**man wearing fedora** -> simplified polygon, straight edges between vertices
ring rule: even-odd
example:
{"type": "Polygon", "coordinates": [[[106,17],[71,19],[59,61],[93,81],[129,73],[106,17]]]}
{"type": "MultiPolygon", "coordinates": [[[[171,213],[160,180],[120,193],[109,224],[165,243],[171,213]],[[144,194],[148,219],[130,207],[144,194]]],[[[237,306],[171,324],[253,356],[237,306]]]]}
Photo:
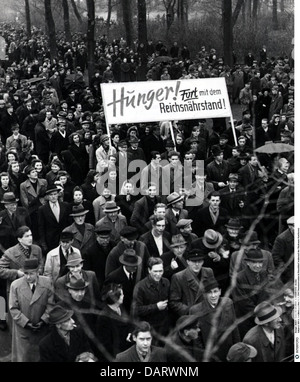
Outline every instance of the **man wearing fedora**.
{"type": "Polygon", "coordinates": [[[208,359],[211,361],[215,360],[225,362],[228,350],[234,344],[240,340],[239,330],[236,324],[235,326],[236,316],[233,301],[227,297],[221,297],[221,289],[217,281],[218,280],[210,280],[204,284],[204,300],[201,302],[192,306],[189,310],[189,314],[198,317],[198,323],[201,333],[205,348],[211,341],[211,348],[216,347],[216,350],[208,353],[208,359]],[[225,336],[224,341],[219,341],[224,334],[225,336]],[[233,325],[232,329],[228,328],[233,325]]]}
{"type": "Polygon", "coordinates": [[[4,250],[14,245],[18,242],[15,235],[16,230],[20,227],[25,225],[31,227],[31,222],[30,217],[26,208],[24,207],[19,207],[18,204],[19,198],[18,200],[13,192],[5,192],[1,201],[4,207],[4,211],[0,211],[0,230],[1,244],[4,250]]]}
{"type": "Polygon", "coordinates": [[[83,270],[83,264],[84,260],[79,253],[73,252],[69,254],[67,263],[66,264],[68,271],[66,274],[58,278],[54,284],[54,288],[55,296],[56,301],[70,302],[70,295],[67,288],[67,284],[72,280],[82,279],[89,283],[86,291],[86,298],[90,301],[92,305],[95,309],[100,307],[101,298],[99,285],[96,277],[95,272],[87,270],[83,270]]]}
{"type": "MultiPolygon", "coordinates": [[[[142,260],[141,267],[141,279],[147,275],[147,263],[150,256],[148,249],[145,243],[139,240],[139,235],[138,231],[135,227],[129,226],[125,226],[120,232],[120,240],[111,250],[108,255],[105,266],[105,277],[107,277],[111,272],[115,270],[120,266],[119,259],[126,249],[134,249],[136,253],[142,260]]],[[[97,231],[97,224],[96,229],[97,231]]]]}
{"type": "Polygon", "coordinates": [[[22,267],[23,277],[13,281],[10,287],[9,302],[9,308],[13,323],[12,330],[12,362],[39,362],[39,343],[46,334],[48,330],[47,325],[49,317],[49,312],[54,304],[54,297],[52,284],[48,277],[39,275],[39,263],[37,259],[26,259],[22,267]]]}
{"type": "Polygon", "coordinates": [[[107,275],[104,285],[111,283],[121,284],[123,289],[124,294],[124,298],[123,305],[125,309],[127,314],[130,315],[131,311],[131,307],[133,298],[133,291],[136,284],[138,282],[142,279],[142,270],[141,268],[142,260],[136,253],[135,249],[126,249],[123,253],[119,258],[119,262],[120,264],[118,268],[107,275]]]}
{"type": "Polygon", "coordinates": [[[254,321],[253,314],[255,306],[261,302],[267,300],[274,295],[275,292],[279,293],[279,290],[275,291],[270,285],[267,271],[263,269],[263,255],[260,249],[250,249],[245,256],[246,268],[237,273],[236,278],[232,278],[231,286],[233,287],[232,292],[232,297],[235,305],[235,309],[237,318],[243,318],[239,325],[239,328],[241,339],[249,329],[254,326],[254,321]],[[233,279],[235,279],[235,284],[233,283],[233,279]]]}
{"type": "Polygon", "coordinates": [[[80,254],[80,251],[72,245],[73,243],[73,232],[64,231],[60,233],[59,245],[47,253],[46,258],[43,275],[49,277],[52,281],[53,285],[59,277],[65,275],[68,271],[66,264],[67,263],[69,254],[73,252],[80,254]]]}
{"type": "Polygon", "coordinates": [[[165,231],[166,223],[166,219],[162,217],[153,215],[149,218],[152,226],[151,230],[141,235],[139,239],[141,241],[147,246],[148,251],[152,256],[156,257],[160,257],[164,252],[168,251],[170,247],[171,235],[165,231]]]}
{"type": "Polygon", "coordinates": [[[184,195],[180,195],[176,192],[174,192],[167,196],[167,206],[166,213],[165,217],[169,224],[168,223],[168,228],[171,235],[174,235],[179,233],[177,226],[176,226],[180,219],[187,219],[188,217],[188,212],[187,210],[183,208],[184,204],[184,195]]]}
{"type": "Polygon", "coordinates": [[[203,267],[205,254],[197,249],[191,249],[186,256],[187,268],[173,275],[171,279],[169,302],[169,307],[174,314],[176,318],[188,314],[190,307],[203,300],[203,294],[204,290],[203,287],[204,283],[211,279],[214,279],[213,269],[203,267]]]}
{"type": "Polygon", "coordinates": [[[69,220],[69,207],[68,203],[62,202],[58,200],[59,194],[59,189],[54,185],[48,187],[45,193],[46,203],[38,208],[38,216],[39,230],[40,244],[45,254],[59,245],[59,237],[62,230],[68,226],[69,220]]]}
{"type": "Polygon", "coordinates": [[[100,289],[101,289],[104,283],[105,279],[105,268],[109,254],[112,250],[117,244],[112,240],[111,235],[111,228],[104,224],[98,224],[95,226],[96,242],[89,247],[84,256],[85,260],[83,266],[84,269],[94,271],[96,275],[100,289]]]}
{"type": "Polygon", "coordinates": [[[107,201],[103,210],[103,211],[106,215],[100,219],[96,224],[103,224],[111,228],[111,238],[117,243],[120,239],[120,232],[126,225],[127,227],[127,221],[125,216],[120,213],[120,208],[116,203],[115,201],[107,201]]]}
{"type": "Polygon", "coordinates": [[[229,219],[228,211],[223,207],[221,207],[221,194],[217,191],[213,191],[208,197],[209,202],[209,206],[201,208],[200,207],[194,217],[192,226],[194,232],[199,238],[203,236],[204,232],[208,229],[212,229],[218,231],[222,233],[225,232],[225,225],[229,219]]]}
{"type": "Polygon", "coordinates": [[[170,250],[162,254],[161,259],[163,260],[164,270],[164,277],[171,281],[173,274],[177,273],[187,268],[186,256],[188,251],[188,244],[182,234],[172,235],[170,246],[170,250]]]}
{"type": "MultiPolygon", "coordinates": [[[[171,320],[170,319],[170,313],[168,309],[168,302],[170,283],[167,278],[163,277],[164,272],[163,259],[155,257],[150,257],[148,261],[148,275],[137,283],[134,288],[132,306],[131,305],[133,319],[149,322],[154,330],[161,335],[165,336],[169,334],[171,320]]],[[[161,343],[158,338],[154,338],[154,343],[158,344],[161,343]]]]}
{"type": "Polygon", "coordinates": [[[95,358],[91,350],[90,345],[84,332],[81,327],[76,327],[75,323],[72,317],[74,313],[72,310],[69,310],[58,304],[56,304],[49,313],[49,323],[51,326],[51,331],[41,341],[39,345],[40,362],[76,362],[78,356],[87,353],[87,362],[93,362],[95,358]]]}
{"type": "Polygon", "coordinates": [[[72,232],[74,240],[73,243],[74,247],[80,250],[83,257],[90,246],[91,246],[95,243],[96,239],[94,228],[92,224],[85,222],[85,216],[89,211],[84,208],[82,204],[72,206],[72,212],[69,216],[73,217],[74,221],[71,225],[67,226],[64,230],[64,232],[72,232]]]}
{"type": "Polygon", "coordinates": [[[234,252],[239,250],[241,246],[241,238],[243,235],[243,227],[239,218],[230,218],[227,224],[225,224],[226,230],[225,235],[224,233],[223,238],[226,243],[226,247],[229,251],[229,257],[234,252]]]}
{"type": "Polygon", "coordinates": [[[263,257],[263,270],[267,271],[268,274],[273,274],[275,268],[273,258],[271,252],[259,247],[261,242],[258,238],[257,231],[249,230],[242,234],[239,240],[241,246],[239,250],[232,252],[230,257],[229,274],[230,278],[232,278],[235,272],[238,272],[246,268],[246,264],[245,259],[247,252],[252,249],[260,249],[262,253],[263,257]]]}
{"type": "Polygon", "coordinates": [[[243,339],[243,342],[254,347],[257,351],[257,355],[253,358],[253,362],[280,362],[284,361],[286,344],[281,316],[282,312],[281,308],[273,305],[267,301],[263,301],[256,306],[254,310],[255,320],[254,319],[256,326],[252,327],[246,334],[243,339]]]}

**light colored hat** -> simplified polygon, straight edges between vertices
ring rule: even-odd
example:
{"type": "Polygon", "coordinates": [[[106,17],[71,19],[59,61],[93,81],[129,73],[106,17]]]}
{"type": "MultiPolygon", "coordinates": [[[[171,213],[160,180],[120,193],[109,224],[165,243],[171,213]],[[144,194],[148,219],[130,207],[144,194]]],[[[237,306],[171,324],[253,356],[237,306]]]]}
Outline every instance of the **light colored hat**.
{"type": "Polygon", "coordinates": [[[263,302],[259,304],[258,304],[254,310],[254,314],[256,315],[255,320],[254,320],[257,325],[262,325],[272,321],[281,316],[282,312],[281,308],[273,305],[267,302],[263,302]]]}
{"type": "Polygon", "coordinates": [[[211,249],[216,248],[218,248],[221,244],[223,240],[222,236],[219,232],[212,230],[214,229],[209,229],[204,232],[204,237],[203,235],[202,241],[205,246],[206,247],[211,249]]]}

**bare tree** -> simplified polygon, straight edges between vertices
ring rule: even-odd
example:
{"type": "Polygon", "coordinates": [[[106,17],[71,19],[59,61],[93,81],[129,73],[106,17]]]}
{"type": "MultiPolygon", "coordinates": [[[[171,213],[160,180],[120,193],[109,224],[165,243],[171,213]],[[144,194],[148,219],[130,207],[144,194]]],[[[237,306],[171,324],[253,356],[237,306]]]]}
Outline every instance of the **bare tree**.
{"type": "Polygon", "coordinates": [[[272,3],[272,22],[273,28],[274,30],[278,30],[279,26],[278,23],[278,19],[277,8],[278,4],[277,0],[273,0],[272,3]]]}
{"type": "Polygon", "coordinates": [[[75,0],[70,0],[71,2],[71,4],[73,8],[74,13],[79,23],[82,24],[83,22],[82,18],[78,10],[77,6],[75,2],[75,0]]]}
{"type": "Polygon", "coordinates": [[[143,43],[146,44],[147,42],[147,22],[146,18],[147,12],[146,1],[144,0],[138,0],[138,4],[137,2],[138,8],[138,39],[139,43],[143,43]]]}
{"type": "Polygon", "coordinates": [[[87,36],[87,42],[88,64],[88,74],[89,80],[90,82],[93,75],[94,75],[95,59],[94,53],[95,49],[95,1],[93,0],[86,0],[88,17],[87,36]]]}
{"type": "Polygon", "coordinates": [[[257,25],[258,9],[258,0],[253,0],[253,4],[252,15],[253,26],[256,27],[257,25]]]}
{"type": "Polygon", "coordinates": [[[234,26],[242,9],[244,5],[244,1],[246,0],[238,0],[232,16],[232,22],[233,26],[234,26]]]}
{"type": "Polygon", "coordinates": [[[132,21],[133,17],[132,6],[132,0],[122,0],[122,2],[123,20],[126,32],[126,40],[129,47],[133,46],[133,25],[132,21]]]}
{"type": "Polygon", "coordinates": [[[72,39],[70,27],[69,13],[69,9],[68,0],[62,0],[63,14],[64,24],[65,36],[67,41],[71,43],[72,39]]]}
{"type": "Polygon", "coordinates": [[[175,8],[176,0],[163,0],[164,5],[166,10],[166,22],[167,30],[169,30],[174,21],[175,17],[175,8]]]}
{"type": "Polygon", "coordinates": [[[227,65],[232,66],[233,64],[233,38],[232,17],[232,0],[223,0],[223,33],[224,39],[223,37],[224,43],[224,63],[227,65]]]}
{"type": "Polygon", "coordinates": [[[47,29],[49,41],[50,55],[51,62],[54,58],[58,57],[57,56],[56,33],[55,28],[55,23],[53,18],[51,4],[51,0],[44,0],[45,12],[45,18],[47,29]]]}
{"type": "Polygon", "coordinates": [[[26,27],[27,37],[30,38],[31,36],[31,22],[30,11],[29,0],[25,0],[25,9],[26,23],[26,27]]]}

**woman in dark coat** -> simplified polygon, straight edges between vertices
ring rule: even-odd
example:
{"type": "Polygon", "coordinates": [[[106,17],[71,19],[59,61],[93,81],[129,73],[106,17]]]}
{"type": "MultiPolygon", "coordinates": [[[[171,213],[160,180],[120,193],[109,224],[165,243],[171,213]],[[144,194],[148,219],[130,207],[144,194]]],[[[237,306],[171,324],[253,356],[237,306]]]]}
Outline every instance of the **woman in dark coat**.
{"type": "Polygon", "coordinates": [[[61,155],[65,170],[67,171],[70,176],[72,181],[77,185],[81,184],[84,178],[84,175],[81,168],[73,155],[70,150],[65,150],[61,152],[61,155]]]}
{"type": "Polygon", "coordinates": [[[102,299],[104,303],[104,307],[98,317],[97,322],[96,336],[103,348],[99,348],[99,353],[96,354],[100,362],[107,362],[113,360],[117,353],[121,352],[129,348],[132,344],[126,339],[133,329],[132,324],[123,307],[124,294],[121,285],[112,283],[103,287],[102,294],[102,299]]]}
{"type": "Polygon", "coordinates": [[[133,195],[134,193],[134,187],[130,180],[126,180],[123,184],[119,195],[117,195],[115,200],[117,204],[121,209],[121,213],[126,217],[128,225],[130,225],[130,220],[133,210],[135,202],[139,199],[137,195],[133,195]]]}
{"type": "Polygon", "coordinates": [[[86,175],[89,169],[89,156],[85,145],[81,140],[81,138],[79,134],[75,132],[75,133],[71,134],[70,137],[70,143],[69,150],[72,154],[80,167],[83,174],[86,175]]]}
{"type": "Polygon", "coordinates": [[[92,202],[100,195],[98,192],[97,188],[97,184],[99,177],[99,172],[93,169],[88,172],[84,182],[81,186],[83,193],[84,198],[92,202]]]}

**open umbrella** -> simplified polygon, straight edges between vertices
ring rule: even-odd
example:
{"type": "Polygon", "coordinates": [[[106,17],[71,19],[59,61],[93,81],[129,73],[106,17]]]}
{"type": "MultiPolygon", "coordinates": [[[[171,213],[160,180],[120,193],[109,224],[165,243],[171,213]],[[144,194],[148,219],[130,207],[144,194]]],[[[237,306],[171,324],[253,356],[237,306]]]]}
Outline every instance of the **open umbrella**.
{"type": "Polygon", "coordinates": [[[72,88],[72,90],[79,89],[83,89],[86,85],[86,84],[82,75],[77,73],[74,73],[70,74],[65,77],[64,84],[65,88],[70,91],[72,88]]]}
{"type": "Polygon", "coordinates": [[[28,84],[33,84],[37,82],[39,82],[45,80],[45,78],[43,77],[32,77],[34,78],[30,78],[23,81],[26,82],[28,84]]]}
{"type": "Polygon", "coordinates": [[[292,145],[279,142],[277,143],[269,142],[271,143],[266,143],[266,144],[254,150],[257,153],[262,153],[271,154],[278,153],[289,152],[294,151],[294,146],[292,145]]]}

